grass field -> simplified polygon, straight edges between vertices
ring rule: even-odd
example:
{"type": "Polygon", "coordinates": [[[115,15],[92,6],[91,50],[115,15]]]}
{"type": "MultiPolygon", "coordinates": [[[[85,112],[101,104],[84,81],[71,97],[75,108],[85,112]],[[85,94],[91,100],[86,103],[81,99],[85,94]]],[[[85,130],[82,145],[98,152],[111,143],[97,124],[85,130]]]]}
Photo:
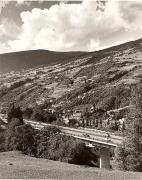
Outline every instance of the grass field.
{"type": "Polygon", "coordinates": [[[4,179],[2,178],[9,179],[39,179],[90,179],[94,179],[115,180],[119,180],[117,179],[124,180],[131,179],[133,180],[142,179],[142,173],[125,172],[113,170],[108,170],[100,169],[92,167],[88,167],[75,165],[65,163],[54,161],[43,159],[38,159],[24,155],[21,154],[21,152],[3,152],[5,153],[0,153],[0,179],[4,179]]]}

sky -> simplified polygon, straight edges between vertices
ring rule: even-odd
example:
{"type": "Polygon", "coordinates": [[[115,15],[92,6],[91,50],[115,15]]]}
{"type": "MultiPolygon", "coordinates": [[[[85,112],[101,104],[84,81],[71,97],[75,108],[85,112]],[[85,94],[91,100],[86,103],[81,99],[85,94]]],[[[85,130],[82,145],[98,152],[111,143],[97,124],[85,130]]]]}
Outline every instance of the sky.
{"type": "Polygon", "coordinates": [[[137,39],[142,38],[142,1],[139,0],[135,1],[131,0],[127,1],[110,0],[102,1],[89,0],[71,1],[30,1],[18,0],[16,1],[0,0],[0,53],[2,53],[38,49],[45,49],[55,51],[94,51],[102,49],[129,41],[137,39]]]}

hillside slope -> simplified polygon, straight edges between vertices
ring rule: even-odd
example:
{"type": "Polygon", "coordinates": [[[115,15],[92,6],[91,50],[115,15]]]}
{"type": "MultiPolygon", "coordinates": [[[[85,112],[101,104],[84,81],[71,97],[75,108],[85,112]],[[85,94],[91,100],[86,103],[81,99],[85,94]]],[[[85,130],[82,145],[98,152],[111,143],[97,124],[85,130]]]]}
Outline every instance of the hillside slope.
{"type": "Polygon", "coordinates": [[[28,51],[14,52],[12,53],[0,54],[0,72],[8,72],[14,70],[20,70],[26,68],[30,68],[41,65],[50,65],[56,63],[58,63],[66,61],[71,58],[75,56],[77,56],[83,54],[83,52],[56,52],[45,50],[32,50],[28,51]]]}
{"type": "Polygon", "coordinates": [[[71,164],[63,163],[57,161],[53,161],[44,159],[39,159],[23,155],[19,152],[8,152],[4,153],[0,153],[0,179],[97,179],[101,180],[101,179],[105,180],[116,179],[114,180],[130,179],[134,180],[135,179],[141,179],[142,173],[127,172],[119,171],[112,170],[112,171],[91,167],[79,166],[71,164]]]}
{"type": "MultiPolygon", "coordinates": [[[[67,57],[61,62],[51,58],[50,61],[56,62],[56,63],[39,67],[35,67],[34,60],[30,61],[32,68],[27,69],[19,71],[4,73],[0,75],[0,102],[1,106],[7,106],[10,102],[17,101],[22,107],[26,107],[28,105],[33,106],[38,103],[39,104],[43,103],[48,102],[52,103],[52,108],[58,107],[66,109],[68,108],[72,108],[79,105],[84,105],[89,103],[94,104],[98,107],[108,111],[114,109],[129,107],[129,102],[131,94],[131,88],[137,84],[142,82],[142,39],[130,42],[117,46],[100,51],[80,54],[76,56],[71,53],[74,56],[71,61],[67,57]]],[[[40,58],[40,53],[38,56],[38,50],[34,55],[36,60],[40,58]]],[[[4,66],[0,66],[1,70],[4,66]]],[[[20,59],[17,60],[20,62],[20,59]]]]}

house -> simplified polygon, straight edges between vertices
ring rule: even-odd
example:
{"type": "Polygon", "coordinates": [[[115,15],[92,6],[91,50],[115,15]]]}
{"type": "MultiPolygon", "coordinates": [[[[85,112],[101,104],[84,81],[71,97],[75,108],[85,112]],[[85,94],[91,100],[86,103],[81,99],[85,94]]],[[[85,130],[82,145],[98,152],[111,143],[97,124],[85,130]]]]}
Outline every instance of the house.
{"type": "Polygon", "coordinates": [[[78,112],[82,113],[87,112],[85,111],[92,112],[94,110],[94,106],[91,104],[83,104],[85,105],[80,105],[73,108],[73,112],[76,113],[80,113],[78,112]]]}

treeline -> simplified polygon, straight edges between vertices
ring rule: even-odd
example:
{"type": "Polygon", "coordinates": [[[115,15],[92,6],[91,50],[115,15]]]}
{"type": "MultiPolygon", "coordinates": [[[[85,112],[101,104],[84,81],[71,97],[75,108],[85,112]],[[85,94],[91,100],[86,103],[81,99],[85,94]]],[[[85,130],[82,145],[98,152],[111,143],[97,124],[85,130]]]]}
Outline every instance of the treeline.
{"type": "Polygon", "coordinates": [[[66,136],[66,135],[62,133],[60,129],[54,126],[52,126],[46,127],[40,130],[36,130],[29,124],[25,124],[23,120],[22,113],[21,109],[18,107],[11,107],[13,108],[8,111],[8,124],[5,130],[0,129],[0,151],[10,151],[15,150],[22,151],[24,154],[36,157],[37,158],[44,158],[52,160],[60,161],[65,162],[76,164],[92,165],[92,162],[96,164],[98,159],[97,157],[90,149],[86,147],[85,143],[81,142],[70,136],[66,136]]]}

